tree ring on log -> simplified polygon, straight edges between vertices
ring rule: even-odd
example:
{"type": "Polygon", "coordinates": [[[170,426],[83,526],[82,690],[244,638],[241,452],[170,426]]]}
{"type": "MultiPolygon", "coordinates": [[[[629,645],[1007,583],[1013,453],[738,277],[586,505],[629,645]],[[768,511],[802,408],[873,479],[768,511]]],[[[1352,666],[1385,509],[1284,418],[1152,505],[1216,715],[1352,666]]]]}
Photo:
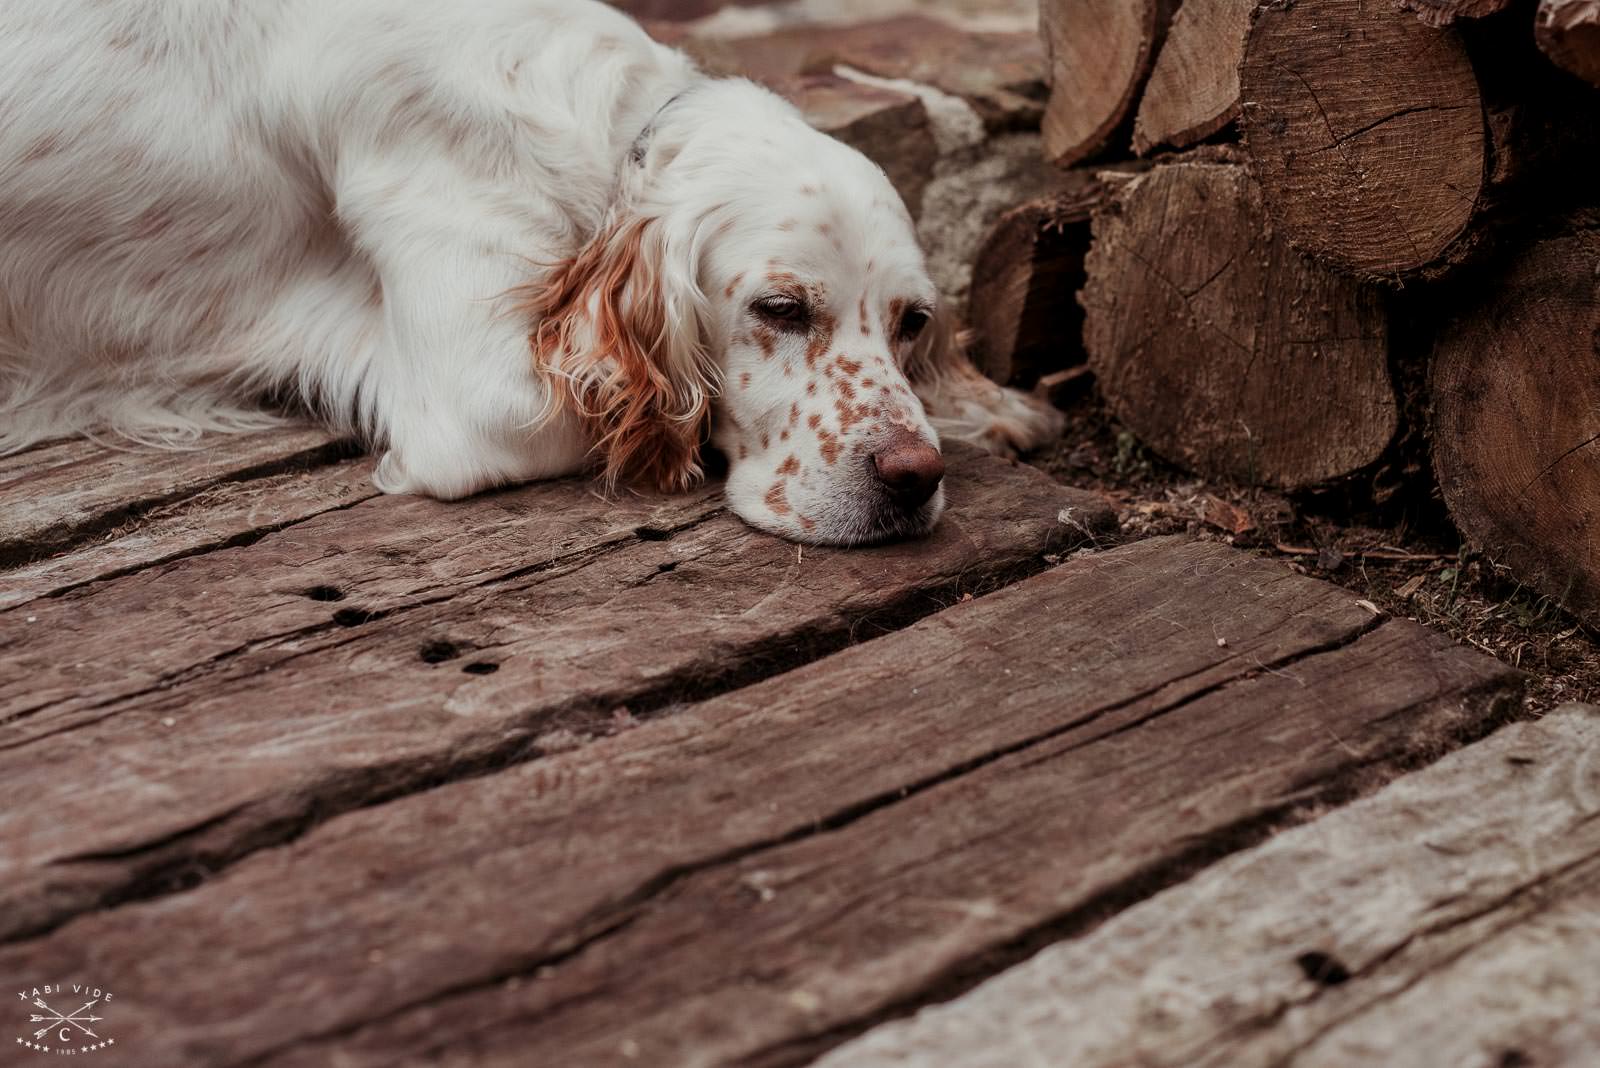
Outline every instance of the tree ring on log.
{"type": "Polygon", "coordinates": [[[1453,322],[1438,340],[1430,376],[1435,470],[1447,504],[1465,538],[1529,586],[1559,602],[1591,625],[1600,625],[1600,279],[1600,230],[1587,230],[1537,243],[1525,249],[1468,314],[1453,322]]]}
{"type": "Polygon", "coordinates": [[[1242,166],[1178,162],[1126,183],[1112,211],[1097,213],[1082,302],[1086,311],[1085,340],[1091,366],[1114,413],[1136,436],[1162,456],[1196,472],[1289,489],[1309,488],[1355,472],[1378,459],[1398,428],[1398,408],[1388,368],[1388,330],[1381,290],[1316,265],[1274,237],[1264,217],[1257,189],[1242,166]]]}
{"type": "Polygon", "coordinates": [[[1433,29],[1393,5],[1352,0],[1325,0],[1319,3],[1257,9],[1240,72],[1244,139],[1270,215],[1290,243],[1344,270],[1379,278],[1438,272],[1462,258],[1471,247],[1488,161],[1483,103],[1478,82],[1463,42],[1454,30],[1433,29]]]}

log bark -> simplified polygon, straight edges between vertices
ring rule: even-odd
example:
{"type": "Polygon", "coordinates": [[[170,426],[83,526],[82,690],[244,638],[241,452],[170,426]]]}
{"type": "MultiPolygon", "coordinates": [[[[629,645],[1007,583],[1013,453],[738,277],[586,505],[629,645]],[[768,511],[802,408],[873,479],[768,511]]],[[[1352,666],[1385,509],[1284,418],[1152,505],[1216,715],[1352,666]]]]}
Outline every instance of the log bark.
{"type": "Polygon", "coordinates": [[[1387,321],[1378,289],[1335,274],[1293,251],[1270,233],[1256,188],[1242,167],[1184,161],[1126,181],[1112,210],[1097,215],[1082,302],[1086,311],[1085,338],[1091,367],[1112,410],[1140,439],[1165,458],[1203,474],[1297,490],[1350,474],[1378,459],[1397,427],[1397,404],[1388,371],[1387,321]]]}
{"type": "Polygon", "coordinates": [[[1102,148],[1131,112],[1177,4],[1172,0],[1043,0],[1040,12],[1051,92],[1041,123],[1047,158],[1065,168],[1086,159],[1102,148]]]}
{"type": "Polygon", "coordinates": [[[1401,7],[1414,12],[1426,24],[1433,27],[1442,27],[1464,18],[1481,18],[1498,13],[1511,5],[1514,0],[1400,0],[1401,7]]]}
{"type": "Polygon", "coordinates": [[[978,341],[974,354],[981,369],[997,382],[1031,388],[1045,373],[1083,362],[1081,339],[1082,311],[1072,298],[1085,282],[1085,261],[1090,243],[1090,220],[1094,209],[1104,204],[1111,193],[1107,183],[1091,172],[1070,172],[1071,187],[1013,208],[996,223],[975,258],[967,317],[978,341]]]}
{"type": "Polygon", "coordinates": [[[1390,4],[1351,0],[1326,0],[1322,3],[1264,7],[1257,11],[1241,69],[1244,138],[1271,217],[1289,242],[1346,271],[1379,278],[1438,273],[1464,258],[1479,236],[1479,201],[1486,182],[1487,153],[1482,95],[1466,47],[1454,30],[1434,30],[1390,4]]]}
{"type": "Polygon", "coordinates": [[[1600,229],[1581,229],[1532,244],[1520,253],[1507,271],[1462,305],[1468,309],[1438,340],[1430,378],[1435,469],[1448,507],[1465,537],[1528,585],[1558,601],[1592,625],[1600,625],[1600,541],[1594,534],[1600,503],[1600,297],[1600,229]]]}
{"type": "Polygon", "coordinates": [[[1240,96],[1239,70],[1256,0],[1186,0],[1176,15],[1153,68],[1135,120],[1133,145],[1141,156],[1162,145],[1185,148],[1216,133],[1238,117],[1240,96]]]}
{"type": "Polygon", "coordinates": [[[1600,0],[1541,0],[1536,20],[1536,38],[1541,49],[1561,68],[1600,87],[1600,0]]]}

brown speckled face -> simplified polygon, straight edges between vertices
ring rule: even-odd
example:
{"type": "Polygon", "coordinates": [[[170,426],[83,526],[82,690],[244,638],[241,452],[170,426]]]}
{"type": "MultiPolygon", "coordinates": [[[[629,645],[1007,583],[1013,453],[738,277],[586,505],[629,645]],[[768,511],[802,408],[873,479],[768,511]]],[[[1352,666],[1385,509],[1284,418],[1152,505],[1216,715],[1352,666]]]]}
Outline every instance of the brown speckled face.
{"type": "Polygon", "coordinates": [[[935,524],[943,506],[936,436],[903,370],[919,334],[930,324],[936,298],[907,214],[881,174],[861,160],[833,174],[808,170],[770,198],[781,205],[769,219],[744,221],[733,238],[713,248],[704,289],[716,299],[721,336],[712,338],[724,380],[713,421],[713,441],[729,458],[729,506],[753,525],[800,541],[853,545],[924,533],[935,524]],[[888,475],[891,460],[916,469],[898,482],[888,475]]]}

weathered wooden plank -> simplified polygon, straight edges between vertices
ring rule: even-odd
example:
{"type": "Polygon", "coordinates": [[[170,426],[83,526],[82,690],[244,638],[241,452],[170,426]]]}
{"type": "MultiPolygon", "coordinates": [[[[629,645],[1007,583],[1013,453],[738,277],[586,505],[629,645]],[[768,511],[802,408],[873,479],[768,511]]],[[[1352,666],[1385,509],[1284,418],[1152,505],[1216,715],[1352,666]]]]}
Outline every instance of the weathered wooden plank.
{"type": "Polygon", "coordinates": [[[594,731],[624,706],[638,713],[772,673],[932,610],[960,594],[1037,567],[1040,555],[1068,549],[1115,523],[1109,506],[1027,469],[959,448],[951,450],[950,512],[927,540],[866,550],[804,549],[752,531],[722,509],[716,494],[607,500],[575,484],[544,484],[452,505],[389,497],[308,521],[243,548],[212,553],[42,602],[29,628],[0,620],[0,646],[10,642],[5,697],[39,694],[54,703],[0,725],[0,799],[0,831],[0,938],[45,928],[84,908],[150,892],[289,836],[330,814],[516,760],[562,743],[561,726],[594,731]]]}
{"type": "MultiPolygon", "coordinates": [[[[1166,871],[1438,746],[1447,733],[1478,730],[1513,688],[1509,671],[1409,623],[1378,622],[1347,593],[1217,545],[1168,538],[1089,556],[869,643],[586,747],[335,818],[287,847],[251,856],[196,890],[77,919],[44,938],[0,949],[0,974],[27,974],[41,966],[120,978],[120,1042],[162,1064],[613,1064],[799,1063],[809,1042],[923,991],[941,976],[1040,928],[1158,886],[1166,871]]],[[[683,607],[673,608],[686,631],[702,625],[683,607]]]]}
{"type": "Polygon", "coordinates": [[[41,597],[55,596],[88,583],[127,574],[173,560],[239,544],[324,513],[345,508],[379,495],[370,482],[371,459],[354,459],[205,487],[167,504],[155,506],[114,529],[83,540],[67,550],[0,573],[0,612],[16,610],[41,597]]]}
{"type": "Polygon", "coordinates": [[[537,484],[452,504],[418,498],[373,498],[284,530],[248,546],[188,558],[30,606],[31,623],[0,615],[0,650],[7,664],[0,676],[0,750],[41,732],[54,732],[133,697],[164,690],[185,679],[213,674],[263,644],[335,634],[377,616],[387,616],[602,547],[633,544],[638,527],[665,530],[720,514],[721,505],[714,489],[667,500],[627,496],[609,502],[575,481],[537,484]]]}
{"type": "Polygon", "coordinates": [[[1537,722],[1516,724],[1364,800],[1220,863],[1189,882],[1123,913],[1085,937],[1055,946],[960,998],[869,1034],[820,1061],[825,1068],[1014,1068],[1049,1050],[1049,1063],[1082,1066],[1346,1066],[1584,1066],[1600,1063],[1600,800],[1600,710],[1572,705],[1537,722]]]}
{"type": "Polygon", "coordinates": [[[138,447],[116,448],[82,440],[65,441],[0,460],[0,568],[36,560],[113,529],[140,514],[224,482],[323,463],[351,453],[352,446],[319,427],[293,426],[268,431],[211,436],[202,449],[162,451],[138,447]]]}

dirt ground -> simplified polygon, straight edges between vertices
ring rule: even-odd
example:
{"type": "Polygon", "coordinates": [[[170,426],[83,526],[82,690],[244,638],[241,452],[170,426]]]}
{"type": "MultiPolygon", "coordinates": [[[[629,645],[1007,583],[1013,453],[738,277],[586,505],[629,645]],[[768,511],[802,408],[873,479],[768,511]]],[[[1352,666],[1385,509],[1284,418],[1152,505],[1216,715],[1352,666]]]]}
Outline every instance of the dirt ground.
{"type": "Polygon", "coordinates": [[[1090,386],[1067,403],[1068,429],[1058,444],[1027,459],[1064,483],[1101,491],[1115,503],[1126,540],[1183,532],[1284,559],[1293,569],[1348,587],[1385,614],[1412,619],[1489,653],[1528,674],[1526,710],[1534,716],[1567,701],[1600,702],[1600,636],[1580,625],[1549,599],[1527,589],[1487,558],[1462,544],[1434,490],[1423,487],[1398,495],[1383,507],[1352,505],[1348,500],[1294,498],[1268,490],[1199,479],[1168,465],[1149,453],[1107,412],[1090,386]]]}

